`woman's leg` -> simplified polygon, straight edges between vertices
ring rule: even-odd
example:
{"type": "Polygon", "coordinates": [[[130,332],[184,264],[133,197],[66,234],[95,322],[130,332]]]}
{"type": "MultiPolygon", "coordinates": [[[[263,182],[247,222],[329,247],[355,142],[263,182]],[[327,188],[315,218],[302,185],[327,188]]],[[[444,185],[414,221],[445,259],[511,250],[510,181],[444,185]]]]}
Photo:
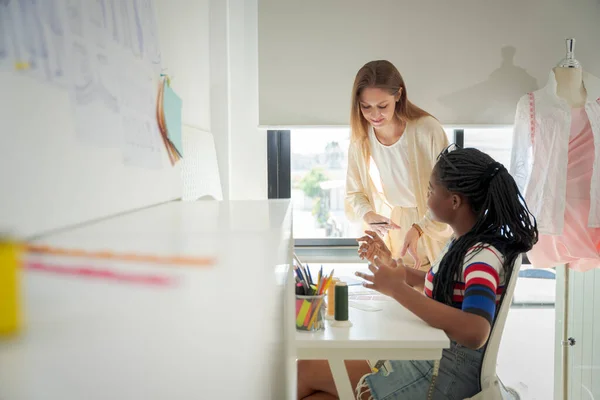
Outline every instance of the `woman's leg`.
{"type": "MultiPolygon", "coordinates": [[[[305,399],[337,399],[338,395],[328,361],[324,360],[300,360],[297,362],[298,374],[298,400],[305,399]]],[[[349,376],[352,387],[355,388],[362,377],[371,372],[370,368],[367,362],[362,360],[347,360],[345,363],[349,376]]]]}

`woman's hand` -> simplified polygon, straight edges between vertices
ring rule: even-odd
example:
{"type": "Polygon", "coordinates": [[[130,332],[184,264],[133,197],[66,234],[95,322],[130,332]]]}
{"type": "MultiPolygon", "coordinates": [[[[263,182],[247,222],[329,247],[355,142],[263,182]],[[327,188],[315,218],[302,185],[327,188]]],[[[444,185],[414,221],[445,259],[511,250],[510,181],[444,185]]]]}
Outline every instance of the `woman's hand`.
{"type": "Polygon", "coordinates": [[[363,219],[366,223],[370,225],[370,229],[374,231],[380,236],[384,237],[388,230],[395,229],[399,229],[400,227],[394,223],[388,218],[371,211],[366,214],[363,219]]]}
{"type": "Polygon", "coordinates": [[[365,259],[372,263],[373,263],[375,255],[376,256],[385,262],[391,264],[393,260],[391,253],[379,235],[373,231],[365,231],[366,235],[356,240],[360,243],[358,251],[359,257],[364,260],[365,259]]]}
{"type": "Polygon", "coordinates": [[[406,284],[406,270],[404,265],[400,262],[393,260],[390,262],[385,262],[378,257],[374,257],[374,263],[369,264],[369,269],[372,273],[372,275],[360,272],[354,273],[358,276],[366,280],[363,284],[366,288],[370,288],[388,296],[393,297],[394,292],[400,288],[401,286],[406,284]]]}
{"type": "Polygon", "coordinates": [[[401,258],[406,255],[407,251],[415,261],[414,266],[415,269],[419,269],[421,266],[423,261],[420,257],[417,250],[418,248],[418,242],[421,236],[419,231],[413,226],[406,234],[404,239],[404,243],[400,253],[401,258]]]}

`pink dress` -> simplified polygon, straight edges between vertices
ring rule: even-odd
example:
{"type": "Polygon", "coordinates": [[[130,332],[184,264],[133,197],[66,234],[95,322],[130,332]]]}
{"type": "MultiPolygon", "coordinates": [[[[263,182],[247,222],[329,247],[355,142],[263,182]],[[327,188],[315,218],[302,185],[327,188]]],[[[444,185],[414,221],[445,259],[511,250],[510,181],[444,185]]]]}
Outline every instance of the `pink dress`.
{"type": "Polygon", "coordinates": [[[551,268],[561,264],[568,264],[570,268],[581,271],[585,271],[595,268],[600,268],[600,228],[588,228],[588,223],[590,207],[590,190],[594,159],[594,137],[588,117],[584,108],[574,108],[572,112],[572,117],[568,157],[566,193],[566,203],[563,234],[559,236],[547,235],[540,235],[539,241],[528,254],[529,259],[534,267],[541,268],[551,268]]]}

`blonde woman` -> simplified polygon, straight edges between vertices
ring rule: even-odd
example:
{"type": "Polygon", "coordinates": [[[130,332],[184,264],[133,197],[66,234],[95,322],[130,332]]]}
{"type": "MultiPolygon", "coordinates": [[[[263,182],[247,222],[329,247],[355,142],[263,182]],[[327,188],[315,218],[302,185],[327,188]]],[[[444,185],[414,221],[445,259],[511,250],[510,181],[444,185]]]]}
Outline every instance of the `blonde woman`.
{"type": "Polygon", "coordinates": [[[413,268],[427,270],[443,248],[451,233],[447,225],[434,221],[427,207],[427,198],[429,177],[439,154],[449,145],[447,137],[440,123],[428,113],[409,101],[404,80],[394,65],[385,60],[370,61],[358,71],[353,86],[351,116],[351,142],[349,150],[346,192],[346,213],[351,220],[361,220],[381,236],[386,238],[386,243],[395,259],[401,259],[404,264],[413,268]]]}

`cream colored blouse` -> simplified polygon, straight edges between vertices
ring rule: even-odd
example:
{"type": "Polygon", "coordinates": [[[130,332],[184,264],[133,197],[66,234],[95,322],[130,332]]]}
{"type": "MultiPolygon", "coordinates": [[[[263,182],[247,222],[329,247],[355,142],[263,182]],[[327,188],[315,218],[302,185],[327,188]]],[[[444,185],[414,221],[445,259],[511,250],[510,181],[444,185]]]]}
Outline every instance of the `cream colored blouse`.
{"type": "MultiPolygon", "coordinates": [[[[404,134],[408,151],[408,165],[410,169],[409,174],[419,215],[424,215],[419,224],[424,233],[423,241],[429,260],[435,260],[449,238],[452,230],[445,224],[434,221],[427,205],[427,195],[430,176],[438,156],[449,144],[447,137],[440,123],[434,117],[424,117],[418,120],[408,123],[404,134]]],[[[347,217],[351,220],[362,220],[365,214],[372,211],[389,218],[393,206],[383,194],[377,190],[370,176],[369,169],[371,154],[367,137],[362,143],[352,142],[349,147],[345,205],[347,217]],[[367,146],[366,154],[363,150],[363,146],[367,146]]],[[[391,174],[392,171],[379,170],[380,175],[391,174]]]]}
{"type": "Polygon", "coordinates": [[[407,140],[404,134],[392,145],[385,145],[379,142],[373,129],[368,130],[371,156],[375,164],[375,169],[371,164],[371,177],[378,189],[377,182],[377,175],[379,175],[384,196],[391,206],[397,206],[407,208],[416,208],[416,203],[413,186],[410,179],[409,150],[407,146],[407,140]],[[382,174],[373,174],[374,170],[387,172],[382,174]]]}

